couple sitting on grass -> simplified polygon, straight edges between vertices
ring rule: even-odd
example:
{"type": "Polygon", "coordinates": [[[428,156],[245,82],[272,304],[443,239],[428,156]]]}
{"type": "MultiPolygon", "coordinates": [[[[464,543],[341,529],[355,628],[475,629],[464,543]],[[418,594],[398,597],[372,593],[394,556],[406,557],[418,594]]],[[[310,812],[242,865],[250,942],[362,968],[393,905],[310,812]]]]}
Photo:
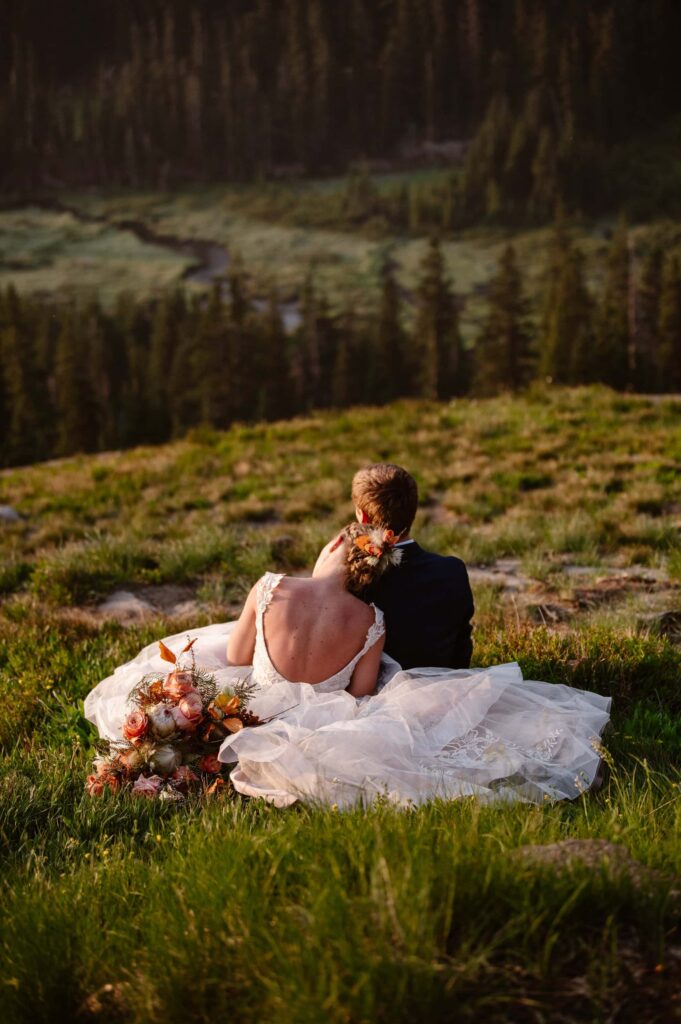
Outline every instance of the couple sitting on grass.
{"type": "MultiPolygon", "coordinates": [[[[358,471],[351,489],[357,520],[334,536],[322,550],[309,578],[267,573],[253,586],[238,621],[194,630],[196,663],[213,673],[221,686],[250,672],[256,691],[248,707],[267,723],[229,735],[219,750],[220,761],[234,764],[230,778],[237,792],[284,806],[300,800],[344,807],[382,797],[405,806],[440,797],[537,802],[576,797],[594,784],[600,766],[600,736],[609,718],[610,698],[562,685],[526,680],[515,663],[470,670],[473,599],[463,561],[428,553],[410,535],[418,503],[416,482],[406,470],[390,464],[377,464],[358,471]]],[[[97,686],[86,699],[86,714],[105,738],[120,739],[128,695],[143,673],[163,668],[154,644],[97,686]]],[[[185,633],[164,640],[175,653],[186,644],[185,633]]]]}

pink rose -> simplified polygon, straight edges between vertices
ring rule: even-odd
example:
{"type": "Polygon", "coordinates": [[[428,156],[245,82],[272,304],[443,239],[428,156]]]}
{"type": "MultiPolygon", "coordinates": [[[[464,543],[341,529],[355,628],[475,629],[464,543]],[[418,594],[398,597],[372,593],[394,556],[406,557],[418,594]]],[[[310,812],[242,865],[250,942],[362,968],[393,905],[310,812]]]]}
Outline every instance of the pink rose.
{"type": "Polygon", "coordinates": [[[197,691],[194,685],[194,677],[191,671],[185,671],[176,669],[168,674],[163,684],[163,690],[164,694],[172,699],[177,701],[184,696],[197,691]]]}
{"type": "Polygon", "coordinates": [[[165,738],[172,734],[176,728],[176,724],[174,720],[171,707],[163,703],[159,703],[150,709],[149,714],[149,719],[153,733],[159,738],[165,738]]]}
{"type": "Polygon", "coordinates": [[[185,790],[190,787],[193,782],[198,782],[198,776],[187,765],[182,765],[177,768],[171,777],[172,780],[179,789],[185,790]]]}
{"type": "Polygon", "coordinates": [[[128,740],[133,741],[140,739],[144,736],[148,729],[149,722],[146,714],[139,709],[130,713],[126,718],[123,725],[123,733],[128,740]]]}
{"type": "Polygon", "coordinates": [[[179,707],[174,707],[172,710],[173,719],[177,728],[182,731],[189,732],[193,731],[196,727],[196,721],[193,721],[187,718],[179,707]]]}
{"type": "Polygon", "coordinates": [[[203,756],[199,764],[200,770],[209,774],[218,774],[222,769],[223,765],[215,755],[211,754],[208,754],[203,756]]]}
{"type": "Polygon", "coordinates": [[[188,719],[195,722],[199,720],[203,713],[203,701],[199,692],[193,692],[186,695],[178,702],[178,707],[182,714],[188,719]]]}
{"type": "Polygon", "coordinates": [[[142,796],[146,798],[151,799],[157,796],[162,785],[163,781],[158,775],[153,775],[148,777],[140,776],[135,782],[132,788],[132,793],[137,796],[142,796]]]}

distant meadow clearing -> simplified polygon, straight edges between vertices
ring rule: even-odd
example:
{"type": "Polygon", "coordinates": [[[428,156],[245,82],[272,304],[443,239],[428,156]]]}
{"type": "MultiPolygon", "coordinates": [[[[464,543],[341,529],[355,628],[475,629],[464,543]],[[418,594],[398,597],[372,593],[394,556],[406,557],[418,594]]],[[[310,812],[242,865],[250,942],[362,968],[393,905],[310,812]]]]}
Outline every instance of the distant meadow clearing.
{"type": "MultiPolygon", "coordinates": [[[[0,210],[0,288],[13,284],[19,292],[86,299],[94,295],[110,306],[123,291],[140,300],[162,295],[169,286],[177,285],[198,261],[186,253],[152,241],[142,241],[124,224],[132,222],[156,235],[182,241],[210,242],[225,247],[230,258],[241,261],[254,295],[264,296],[274,287],[284,301],[299,299],[307,279],[311,279],[336,313],[351,307],[361,313],[375,309],[380,296],[380,270],[386,258],[394,262],[397,280],[407,301],[405,315],[409,316],[429,233],[426,228],[396,234],[388,225],[352,222],[333,210],[341,207],[345,184],[341,180],[265,188],[207,185],[174,192],[83,192],[59,195],[62,212],[34,206],[0,210]],[[74,214],[99,220],[81,221],[74,214]]],[[[506,242],[514,241],[529,297],[536,298],[542,290],[552,235],[550,226],[516,231],[482,226],[444,236],[442,246],[446,270],[462,306],[461,325],[465,339],[472,342],[486,309],[486,292],[506,242]]],[[[591,284],[601,285],[602,263],[614,222],[575,225],[575,238],[588,258],[591,284]]],[[[391,188],[415,175],[386,175],[391,188]]],[[[641,227],[642,238],[650,228],[641,227]]]]}
{"type": "Polygon", "coordinates": [[[0,720],[0,847],[3,859],[0,947],[3,1018],[9,1021],[308,1021],[441,1020],[540,1021],[675,1020],[681,1011],[681,771],[681,422],[679,401],[617,395],[604,389],[534,390],[521,397],[429,403],[408,401],[220,432],[198,429],[181,442],[1,471],[0,503],[17,513],[0,522],[0,682],[4,710],[0,720]],[[82,791],[93,739],[79,703],[93,685],[146,643],[165,634],[235,617],[251,584],[263,571],[306,572],[324,541],[352,516],[348,484],[356,467],[376,458],[400,462],[416,473],[422,497],[415,533],[423,544],[467,559],[476,600],[475,665],[518,660],[526,676],[593,689],[613,696],[612,730],[605,738],[610,771],[603,788],[568,805],[482,807],[469,800],[400,811],[383,803],[348,813],[304,806],[281,811],[229,795],[176,807],[113,797],[91,799],[82,791]],[[565,840],[587,841],[578,857],[565,857],[565,840]]]}

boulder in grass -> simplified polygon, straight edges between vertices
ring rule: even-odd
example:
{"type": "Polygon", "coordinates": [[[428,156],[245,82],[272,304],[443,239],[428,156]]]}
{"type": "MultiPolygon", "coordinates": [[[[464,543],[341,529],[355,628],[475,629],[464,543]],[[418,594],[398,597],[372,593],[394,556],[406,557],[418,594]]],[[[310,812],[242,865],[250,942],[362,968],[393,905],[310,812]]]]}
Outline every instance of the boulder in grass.
{"type": "MultiPolygon", "coordinates": [[[[517,848],[513,856],[535,866],[543,865],[553,867],[558,871],[568,870],[578,865],[595,870],[603,868],[610,869],[614,874],[626,876],[637,889],[656,882],[665,881],[664,875],[659,871],[643,864],[634,858],[625,846],[603,839],[570,839],[549,844],[527,845],[517,848]]],[[[681,899],[681,891],[670,881],[669,897],[675,901],[681,899]]]]}
{"type": "Polygon", "coordinates": [[[98,607],[98,612],[105,617],[114,619],[122,622],[139,620],[154,614],[155,610],[151,604],[129,591],[121,590],[113,593],[103,602],[98,607]]]}
{"type": "Polygon", "coordinates": [[[681,610],[670,610],[658,613],[651,613],[639,618],[639,627],[659,635],[666,637],[672,641],[677,643],[681,642],[681,610]]]}
{"type": "Polygon", "coordinates": [[[20,521],[22,517],[15,509],[7,505],[0,505],[0,521],[11,523],[20,521]]]}

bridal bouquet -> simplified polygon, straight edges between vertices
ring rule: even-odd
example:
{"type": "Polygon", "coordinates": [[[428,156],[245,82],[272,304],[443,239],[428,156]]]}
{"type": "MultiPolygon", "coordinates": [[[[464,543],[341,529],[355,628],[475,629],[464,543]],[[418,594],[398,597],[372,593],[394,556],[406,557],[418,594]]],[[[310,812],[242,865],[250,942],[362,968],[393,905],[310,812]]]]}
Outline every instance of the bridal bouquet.
{"type": "Polygon", "coordinates": [[[106,788],[113,792],[130,792],[137,796],[179,801],[189,792],[215,793],[225,783],[222,764],[216,756],[219,746],[229,733],[260,724],[260,719],[246,707],[255,687],[246,681],[240,681],[230,690],[219,690],[213,676],[197,668],[192,648],[195,641],[190,641],[180,654],[180,661],[161,640],[159,644],[162,659],[174,665],[172,672],[147,675],[133,688],[128,699],[130,710],[123,724],[124,741],[100,741],[92,772],[87,778],[86,787],[90,795],[101,795],[106,788]]]}

